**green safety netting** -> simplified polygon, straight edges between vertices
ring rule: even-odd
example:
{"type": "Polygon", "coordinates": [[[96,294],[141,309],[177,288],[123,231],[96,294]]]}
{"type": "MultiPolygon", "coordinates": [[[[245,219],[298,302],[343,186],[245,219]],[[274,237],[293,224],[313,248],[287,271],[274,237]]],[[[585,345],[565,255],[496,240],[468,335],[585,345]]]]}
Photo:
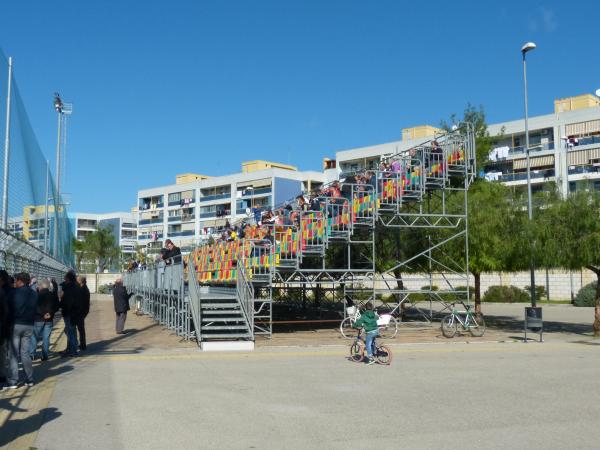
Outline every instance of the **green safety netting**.
{"type": "MultiPolygon", "coordinates": [[[[72,240],[73,236],[72,226],[68,216],[65,201],[57,199],[55,179],[50,169],[54,164],[48,163],[49,157],[41,150],[23,101],[16,79],[16,71],[13,65],[10,107],[10,134],[8,184],[8,217],[6,231],[24,240],[68,266],[72,266],[73,258],[72,240]]],[[[8,59],[0,49],[0,166],[0,211],[3,215],[2,200],[4,181],[4,151],[8,87],[8,59]]]]}

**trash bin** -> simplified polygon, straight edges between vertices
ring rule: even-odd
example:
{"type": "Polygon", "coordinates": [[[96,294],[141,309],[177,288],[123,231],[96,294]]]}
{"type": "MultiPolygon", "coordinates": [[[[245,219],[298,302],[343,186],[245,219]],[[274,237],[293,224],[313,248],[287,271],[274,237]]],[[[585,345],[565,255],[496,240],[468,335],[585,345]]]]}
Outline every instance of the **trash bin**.
{"type": "Polygon", "coordinates": [[[524,326],[525,338],[525,342],[527,342],[527,331],[535,333],[539,333],[540,337],[540,342],[543,342],[543,322],[542,307],[525,307],[525,317],[524,326]]]}

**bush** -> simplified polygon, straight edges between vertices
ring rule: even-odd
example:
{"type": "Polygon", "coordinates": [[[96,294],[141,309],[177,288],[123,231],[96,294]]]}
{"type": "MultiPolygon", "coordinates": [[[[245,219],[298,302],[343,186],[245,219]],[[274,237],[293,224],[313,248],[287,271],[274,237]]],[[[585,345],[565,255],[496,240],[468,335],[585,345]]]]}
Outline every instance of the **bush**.
{"type": "Polygon", "coordinates": [[[580,307],[590,307],[596,305],[596,292],[597,282],[592,282],[582,287],[577,294],[574,300],[574,305],[580,307]]]}
{"type": "Polygon", "coordinates": [[[112,293],[113,285],[111,284],[107,284],[99,286],[97,292],[100,294],[110,294],[112,293]]]}
{"type": "MultiPolygon", "coordinates": [[[[536,285],[535,288],[536,294],[536,298],[538,301],[545,297],[547,301],[548,300],[545,286],[541,285],[536,285]]],[[[530,294],[531,288],[530,286],[527,286],[523,289],[530,294]]]]}
{"type": "Polygon", "coordinates": [[[526,291],[515,286],[490,286],[484,295],[482,301],[485,302],[493,302],[516,303],[527,303],[531,301],[530,295],[526,291]]]}

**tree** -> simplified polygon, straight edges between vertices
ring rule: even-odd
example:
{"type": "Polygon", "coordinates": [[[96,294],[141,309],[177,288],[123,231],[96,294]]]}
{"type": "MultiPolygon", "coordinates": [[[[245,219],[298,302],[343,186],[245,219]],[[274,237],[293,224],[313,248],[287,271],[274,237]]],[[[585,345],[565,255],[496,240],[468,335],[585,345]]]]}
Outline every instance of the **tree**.
{"type": "MultiPolygon", "coordinates": [[[[527,247],[524,243],[527,239],[527,235],[522,233],[522,227],[525,222],[525,213],[518,203],[513,202],[510,189],[498,183],[489,182],[483,179],[477,179],[471,186],[468,192],[468,225],[469,271],[473,274],[475,285],[475,307],[477,312],[481,312],[481,273],[490,271],[517,270],[526,267],[529,259],[526,253],[527,247]]],[[[463,240],[459,239],[448,243],[448,257],[457,260],[464,258],[465,245],[463,240]]],[[[463,201],[457,198],[452,201],[463,201]]]]}
{"type": "Polygon", "coordinates": [[[580,191],[571,195],[565,200],[559,200],[538,211],[534,219],[534,231],[536,235],[536,260],[546,267],[551,268],[561,268],[571,270],[578,270],[584,267],[594,272],[598,279],[596,295],[596,303],[593,327],[595,336],[600,336],[600,194],[594,192],[580,191]]]}
{"type": "Polygon", "coordinates": [[[85,246],[83,241],[78,240],[75,238],[73,238],[72,243],[72,245],[75,257],[76,263],[76,267],[77,271],[81,271],[81,265],[84,258],[85,250],[85,246]]]}
{"type": "Polygon", "coordinates": [[[79,265],[81,265],[81,261],[86,260],[94,261],[97,272],[103,272],[107,266],[111,264],[112,259],[119,256],[120,250],[116,244],[112,224],[107,227],[97,227],[95,231],[85,236],[84,240],[77,244],[80,249],[76,255],[80,258],[79,265]]]}

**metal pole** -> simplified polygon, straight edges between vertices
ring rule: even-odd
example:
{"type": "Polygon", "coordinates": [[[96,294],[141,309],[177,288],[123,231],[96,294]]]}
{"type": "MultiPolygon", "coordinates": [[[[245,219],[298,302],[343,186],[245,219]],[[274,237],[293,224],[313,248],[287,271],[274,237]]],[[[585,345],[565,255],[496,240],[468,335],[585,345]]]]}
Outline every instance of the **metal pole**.
{"type": "Polygon", "coordinates": [[[54,230],[53,255],[56,259],[58,255],[58,242],[59,230],[58,217],[60,210],[60,176],[61,156],[60,152],[61,148],[61,135],[62,115],[60,111],[57,111],[58,121],[56,156],[56,169],[55,174],[56,178],[55,182],[56,186],[54,198],[54,230]]]}
{"type": "Polygon", "coordinates": [[[48,254],[49,238],[49,215],[48,211],[49,207],[49,193],[50,173],[49,162],[47,159],[46,185],[45,202],[45,224],[44,231],[45,229],[44,236],[44,251],[48,254]]]}
{"type": "Polygon", "coordinates": [[[11,102],[12,76],[12,57],[8,57],[8,91],[7,98],[6,121],[5,143],[4,150],[4,160],[3,183],[2,215],[2,228],[7,230],[8,214],[8,209],[9,165],[10,141],[10,124],[11,102]]]}
{"type": "MultiPolygon", "coordinates": [[[[523,63],[524,85],[525,122],[525,137],[526,155],[527,177],[528,212],[528,218],[531,223],[533,218],[532,205],[531,180],[530,175],[530,152],[529,143],[528,120],[528,99],[527,88],[526,65],[526,59],[525,52],[523,52],[523,63]]],[[[531,303],[532,307],[536,307],[535,278],[535,270],[533,248],[533,242],[532,244],[530,262],[531,293],[531,303]]]]}

